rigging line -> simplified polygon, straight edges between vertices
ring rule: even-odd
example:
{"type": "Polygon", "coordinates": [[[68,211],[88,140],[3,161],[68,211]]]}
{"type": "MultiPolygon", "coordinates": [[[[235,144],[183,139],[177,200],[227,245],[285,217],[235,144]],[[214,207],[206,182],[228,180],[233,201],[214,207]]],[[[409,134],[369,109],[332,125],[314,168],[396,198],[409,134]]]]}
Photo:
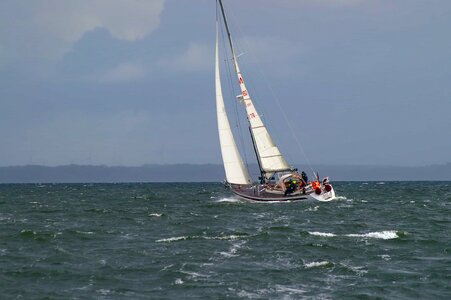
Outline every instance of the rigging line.
{"type": "Polygon", "coordinates": [[[276,101],[278,107],[282,113],[284,118],[287,125],[290,130],[291,134],[295,141],[298,147],[301,151],[308,166],[314,175],[315,175],[315,171],[313,170],[312,165],[306,154],[306,153],[300,141],[299,137],[295,133],[295,131],[292,123],[289,119],[281,103],[279,98],[275,95],[275,93],[273,89],[269,84],[264,76],[263,75],[263,79],[269,88],[271,95],[276,101]]]}
{"type": "MultiPolygon", "coordinates": [[[[265,95],[260,93],[259,89],[253,87],[258,86],[257,81],[254,80],[253,76],[246,76],[246,84],[248,91],[252,91],[252,101],[258,105],[258,112],[261,119],[268,131],[271,131],[271,129],[278,128],[271,118],[266,118],[267,114],[269,117],[271,109],[268,110],[264,102],[258,100],[266,98],[265,95]]],[[[242,41],[238,40],[233,40],[233,46],[235,49],[235,53],[241,53],[235,57],[237,58],[247,53],[246,49],[250,50],[252,49],[246,39],[244,32],[240,26],[238,20],[241,19],[237,17],[234,10],[228,8],[227,11],[228,24],[231,29],[238,34],[234,34],[234,36],[241,36],[242,41]]],[[[246,59],[240,61],[240,65],[241,73],[245,75],[251,72],[246,71],[252,69],[251,65],[248,64],[246,59]]],[[[271,136],[273,140],[275,146],[278,147],[280,140],[275,136],[271,136]]],[[[259,67],[258,60],[251,50],[250,52],[253,58],[253,62],[259,67]]],[[[258,73],[262,73],[260,69],[258,73]]],[[[266,85],[269,86],[265,81],[266,85]]],[[[264,78],[263,76],[259,76],[264,78]]]]}
{"type": "MultiPolygon", "coordinates": [[[[256,63],[257,70],[266,85],[269,89],[272,98],[276,100],[277,105],[283,116],[286,123],[287,124],[292,136],[294,139],[304,158],[308,166],[314,175],[316,175],[315,171],[313,170],[312,165],[306,154],[306,153],[300,141],[298,136],[295,133],[294,128],[292,122],[290,122],[286,113],[281,103],[279,98],[276,95],[272,87],[269,83],[262,70],[260,66],[258,57],[253,53],[251,51],[251,56],[253,56],[256,63]]],[[[247,46],[249,49],[249,44],[243,35],[243,41],[247,46]]]]}
{"type": "MultiPolygon", "coordinates": [[[[245,146],[244,136],[239,116],[238,105],[237,101],[235,99],[234,92],[234,88],[232,76],[232,72],[230,67],[230,63],[226,63],[230,61],[225,43],[224,42],[220,44],[222,44],[223,50],[226,60],[225,67],[226,65],[228,83],[229,87],[228,91],[230,99],[234,99],[235,117],[235,125],[238,130],[238,134],[240,138],[241,153],[243,154],[244,158],[244,162],[248,171],[249,171],[249,165],[247,156],[245,146]]],[[[224,34],[224,30],[223,26],[220,26],[220,30],[222,41],[226,40],[225,39],[224,34]]],[[[219,15],[218,8],[217,10],[217,15],[219,15]]],[[[224,22],[219,18],[220,22],[224,22]]]]}

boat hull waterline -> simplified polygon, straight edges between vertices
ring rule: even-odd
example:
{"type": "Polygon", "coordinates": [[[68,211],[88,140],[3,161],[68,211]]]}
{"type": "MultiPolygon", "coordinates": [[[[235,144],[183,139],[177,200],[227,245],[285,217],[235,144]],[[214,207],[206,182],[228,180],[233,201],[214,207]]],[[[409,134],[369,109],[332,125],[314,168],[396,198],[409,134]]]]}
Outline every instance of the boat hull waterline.
{"type": "Polygon", "coordinates": [[[285,202],[304,201],[315,200],[325,202],[331,201],[335,199],[335,192],[332,186],[330,191],[323,190],[319,195],[312,191],[305,193],[301,192],[297,192],[286,196],[282,194],[278,195],[271,192],[266,191],[263,186],[235,186],[229,185],[230,190],[232,191],[234,195],[240,198],[248,201],[267,202],[285,202]]]}

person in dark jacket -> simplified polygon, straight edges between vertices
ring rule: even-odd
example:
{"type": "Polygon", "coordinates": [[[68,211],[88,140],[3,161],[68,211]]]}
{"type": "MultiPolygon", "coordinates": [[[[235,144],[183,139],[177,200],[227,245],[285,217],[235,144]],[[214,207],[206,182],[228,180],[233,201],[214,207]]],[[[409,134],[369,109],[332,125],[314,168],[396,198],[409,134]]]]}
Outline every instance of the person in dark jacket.
{"type": "Polygon", "coordinates": [[[291,181],[288,187],[285,191],[284,196],[288,196],[286,195],[293,193],[295,191],[297,182],[295,181],[297,180],[291,180],[291,181]]]}
{"type": "Polygon", "coordinates": [[[301,173],[301,177],[305,184],[309,183],[308,182],[308,178],[307,174],[303,171],[301,173]]]}

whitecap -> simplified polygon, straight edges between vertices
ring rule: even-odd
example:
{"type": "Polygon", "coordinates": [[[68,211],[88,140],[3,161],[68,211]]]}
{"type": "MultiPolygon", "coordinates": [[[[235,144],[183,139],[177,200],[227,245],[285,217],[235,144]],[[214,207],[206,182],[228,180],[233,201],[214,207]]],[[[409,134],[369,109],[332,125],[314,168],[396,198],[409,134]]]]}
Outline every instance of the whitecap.
{"type": "Polygon", "coordinates": [[[181,236],[179,237],[173,237],[162,239],[156,240],[156,242],[171,242],[176,241],[189,239],[188,238],[187,236],[181,236]]]}
{"type": "Polygon", "coordinates": [[[246,243],[246,241],[240,241],[242,242],[235,243],[230,247],[228,252],[220,252],[221,255],[228,258],[233,257],[239,256],[237,255],[238,249],[240,249],[242,245],[246,243]]]}
{"type": "Polygon", "coordinates": [[[340,265],[354,272],[359,275],[362,275],[368,273],[364,266],[353,266],[343,262],[339,264],[340,265]]]}
{"type": "Polygon", "coordinates": [[[330,265],[331,263],[327,261],[320,261],[318,262],[313,262],[304,264],[305,268],[308,268],[321,267],[330,265]]]}
{"type": "Polygon", "coordinates": [[[389,231],[371,232],[364,234],[348,234],[345,236],[354,237],[373,238],[379,239],[383,239],[385,240],[398,238],[399,236],[396,231],[390,230],[392,231],[389,231]]]}
{"type": "Polygon", "coordinates": [[[241,290],[241,291],[237,293],[237,296],[241,298],[254,299],[256,299],[261,298],[262,294],[266,294],[268,292],[265,290],[258,290],[258,293],[254,293],[245,291],[246,290],[241,290]]]}
{"type": "Polygon", "coordinates": [[[241,238],[245,238],[247,236],[233,235],[230,235],[226,236],[185,236],[173,237],[162,239],[156,240],[156,242],[171,242],[183,240],[192,239],[197,239],[216,240],[236,240],[241,238]]]}
{"type": "Polygon", "coordinates": [[[207,278],[211,276],[210,275],[206,275],[195,272],[185,271],[181,270],[183,271],[179,271],[182,273],[188,275],[192,278],[201,277],[207,278]]]}
{"type": "Polygon", "coordinates": [[[310,207],[304,210],[305,211],[311,211],[315,212],[318,211],[319,207],[320,206],[313,206],[315,207],[310,207]]]}
{"type": "Polygon", "coordinates": [[[79,234],[93,235],[94,233],[95,232],[88,231],[84,232],[86,231],[82,231],[76,230],[75,232],[79,234]]]}
{"type": "Polygon", "coordinates": [[[385,260],[387,261],[391,259],[390,255],[384,254],[382,255],[378,255],[378,257],[380,257],[385,260]]]}
{"type": "Polygon", "coordinates": [[[208,237],[206,236],[201,238],[207,239],[220,240],[234,240],[244,237],[242,236],[234,235],[231,235],[227,236],[219,236],[208,237]]]}
{"type": "Polygon", "coordinates": [[[230,203],[242,202],[239,199],[235,198],[223,198],[216,201],[217,202],[232,202],[230,203]]]}
{"type": "Polygon", "coordinates": [[[150,213],[149,216],[152,217],[160,217],[163,215],[159,213],[150,213]]]}
{"type": "Polygon", "coordinates": [[[177,278],[174,283],[178,285],[185,283],[184,282],[182,279],[178,278],[177,278]]]}
{"type": "Polygon", "coordinates": [[[311,235],[317,236],[328,237],[335,237],[336,235],[332,233],[318,232],[307,232],[311,235]]]}
{"type": "Polygon", "coordinates": [[[97,290],[97,292],[103,295],[107,295],[111,293],[111,290],[105,289],[101,289],[97,290]]]}
{"type": "Polygon", "coordinates": [[[277,292],[287,292],[291,294],[303,294],[307,291],[301,289],[289,287],[284,286],[280,285],[276,285],[275,287],[277,292]]]}
{"type": "Polygon", "coordinates": [[[163,271],[164,271],[174,266],[174,264],[171,264],[166,266],[162,269],[160,270],[163,271]]]}
{"type": "Polygon", "coordinates": [[[233,251],[233,249],[229,252],[220,252],[220,256],[221,255],[228,258],[238,256],[234,254],[237,252],[235,251],[233,251]]]}

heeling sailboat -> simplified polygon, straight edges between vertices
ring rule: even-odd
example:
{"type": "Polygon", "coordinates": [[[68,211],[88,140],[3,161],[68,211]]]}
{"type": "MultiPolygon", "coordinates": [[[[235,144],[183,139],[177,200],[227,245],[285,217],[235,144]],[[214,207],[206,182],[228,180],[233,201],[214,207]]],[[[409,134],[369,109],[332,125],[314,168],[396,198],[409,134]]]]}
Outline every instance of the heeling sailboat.
{"type": "Polygon", "coordinates": [[[249,200],[260,201],[285,201],[304,200],[312,198],[322,201],[329,201],[335,197],[335,192],[327,177],[320,182],[317,174],[314,181],[310,182],[304,172],[298,174],[297,170],[289,165],[279,149],[275,144],[262,120],[258,114],[246,85],[239,66],[222,1],[217,0],[219,11],[217,15],[215,70],[216,104],[219,137],[227,184],[235,195],[249,200]],[[252,142],[261,174],[259,183],[252,183],[249,173],[242,159],[234,138],[226,112],[222,90],[219,59],[219,19],[221,15],[224,27],[227,34],[228,45],[241,92],[240,100],[244,105],[247,115],[252,142]]]}

